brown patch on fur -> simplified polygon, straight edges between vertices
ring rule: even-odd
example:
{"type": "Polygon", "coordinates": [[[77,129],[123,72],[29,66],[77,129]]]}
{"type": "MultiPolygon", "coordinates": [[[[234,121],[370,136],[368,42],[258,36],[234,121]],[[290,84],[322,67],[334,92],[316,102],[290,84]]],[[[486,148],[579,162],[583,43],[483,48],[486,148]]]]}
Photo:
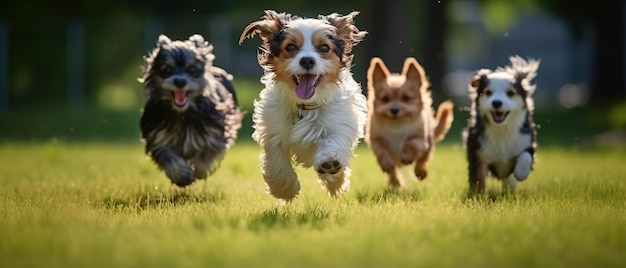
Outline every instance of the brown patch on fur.
{"type": "Polygon", "coordinates": [[[395,74],[390,72],[380,58],[373,58],[368,69],[368,120],[366,128],[366,142],[374,152],[383,171],[389,175],[389,185],[393,187],[403,187],[404,182],[397,169],[402,166],[415,163],[414,174],[419,180],[427,177],[427,164],[432,157],[436,141],[443,139],[448,131],[453,120],[453,104],[450,100],[443,103],[439,106],[436,119],[433,114],[431,93],[428,89],[429,85],[424,71],[415,58],[407,58],[404,63],[402,74],[395,74]]]}
{"type": "Polygon", "coordinates": [[[331,14],[327,16],[318,16],[327,21],[336,28],[336,33],[339,38],[345,41],[342,53],[343,57],[341,61],[344,67],[349,67],[353,59],[353,55],[350,55],[352,48],[362,41],[365,37],[368,32],[364,31],[360,31],[354,24],[354,19],[359,13],[358,11],[354,11],[347,15],[343,16],[336,13],[331,14]]]}
{"type": "Polygon", "coordinates": [[[330,29],[325,29],[323,30],[319,30],[313,33],[313,35],[311,39],[314,47],[318,48],[323,45],[327,45],[329,47],[329,51],[325,52],[318,51],[319,55],[324,59],[329,61],[326,65],[328,68],[326,73],[320,82],[320,84],[329,83],[340,83],[339,75],[341,70],[344,66],[341,62],[341,58],[337,56],[334,50],[335,48],[333,44],[332,40],[329,39],[330,33],[330,29]]]}

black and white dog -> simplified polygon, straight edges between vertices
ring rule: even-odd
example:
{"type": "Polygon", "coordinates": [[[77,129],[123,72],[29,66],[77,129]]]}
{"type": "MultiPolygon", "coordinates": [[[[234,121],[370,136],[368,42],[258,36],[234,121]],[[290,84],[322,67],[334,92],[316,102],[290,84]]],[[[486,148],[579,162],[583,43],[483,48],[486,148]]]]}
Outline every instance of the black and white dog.
{"type": "Polygon", "coordinates": [[[539,61],[533,59],[525,60],[517,55],[509,58],[511,65],[504,67],[499,67],[493,71],[486,69],[478,70],[469,83],[469,90],[471,101],[471,117],[464,132],[464,136],[469,166],[469,186],[471,192],[482,193],[485,189],[485,179],[488,173],[502,181],[503,189],[514,191],[518,181],[522,181],[527,178],[532,168],[536,146],[536,130],[532,118],[534,106],[532,95],[536,86],[530,82],[536,75],[539,65],[539,61]]]}
{"type": "Polygon", "coordinates": [[[231,75],[222,69],[213,66],[213,47],[206,42],[202,36],[196,34],[184,41],[172,41],[165,35],[159,36],[156,48],[144,58],[143,75],[139,80],[143,84],[147,100],[140,120],[141,136],[145,143],[145,151],[175,184],[182,187],[191,184],[196,178],[204,179],[215,171],[225,154],[226,149],[234,144],[241,125],[243,113],[238,106],[231,75]]]}

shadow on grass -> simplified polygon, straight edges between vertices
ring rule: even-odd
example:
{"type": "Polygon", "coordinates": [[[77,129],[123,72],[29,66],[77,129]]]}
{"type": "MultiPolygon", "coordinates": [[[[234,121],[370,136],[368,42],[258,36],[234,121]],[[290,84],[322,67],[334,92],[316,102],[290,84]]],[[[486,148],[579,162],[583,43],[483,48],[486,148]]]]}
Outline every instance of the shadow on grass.
{"type": "Polygon", "coordinates": [[[484,193],[480,193],[471,190],[467,190],[466,194],[462,200],[462,203],[468,207],[479,206],[514,200],[521,198],[527,198],[529,193],[523,190],[519,190],[514,192],[493,188],[491,189],[487,189],[484,193]]]}
{"type": "Polygon", "coordinates": [[[222,191],[204,192],[195,192],[185,189],[176,189],[166,192],[155,191],[149,192],[142,192],[126,197],[106,197],[98,203],[109,209],[135,209],[139,212],[149,209],[157,209],[182,206],[205,203],[216,203],[226,198],[224,193],[222,191]]]}
{"type": "Polygon", "coordinates": [[[356,197],[358,202],[362,204],[376,204],[394,202],[417,202],[421,199],[421,195],[422,195],[418,189],[400,189],[387,187],[378,191],[360,191],[356,193],[356,197]]]}
{"type": "Polygon", "coordinates": [[[276,208],[264,211],[256,215],[252,216],[248,224],[248,228],[251,230],[256,231],[279,228],[301,227],[305,226],[314,229],[320,230],[325,228],[331,220],[331,216],[329,211],[316,207],[305,208],[305,211],[295,211],[288,209],[282,209],[276,208]]]}

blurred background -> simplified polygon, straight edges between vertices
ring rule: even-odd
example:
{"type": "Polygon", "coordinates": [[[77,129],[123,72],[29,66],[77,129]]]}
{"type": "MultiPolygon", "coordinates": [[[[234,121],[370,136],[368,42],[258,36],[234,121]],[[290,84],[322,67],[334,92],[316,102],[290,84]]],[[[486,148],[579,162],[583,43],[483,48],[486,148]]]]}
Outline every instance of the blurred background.
{"type": "Polygon", "coordinates": [[[511,55],[540,59],[541,63],[536,80],[536,122],[539,126],[539,143],[569,146],[601,145],[626,147],[626,42],[626,3],[622,0],[596,2],[584,0],[438,0],[419,1],[401,0],[302,1],[254,0],[173,1],[69,0],[53,1],[26,0],[0,2],[0,142],[57,140],[78,141],[92,140],[134,142],[139,140],[138,122],[144,99],[139,77],[143,58],[154,46],[158,35],[163,33],[174,39],[185,39],[196,33],[201,34],[215,46],[216,64],[234,74],[242,106],[249,111],[239,140],[250,140],[252,102],[262,87],[258,81],[262,71],[255,60],[260,38],[248,39],[239,47],[238,39],[245,26],[261,17],[266,8],[308,17],[336,12],[344,14],[357,10],[356,25],[370,34],[354,50],[353,72],[357,81],[366,86],[365,73],[371,56],[382,57],[391,71],[398,72],[405,57],[416,57],[424,67],[431,82],[436,104],[451,97],[457,105],[456,118],[449,141],[457,143],[468,116],[467,82],[475,70],[506,65],[511,55]]]}

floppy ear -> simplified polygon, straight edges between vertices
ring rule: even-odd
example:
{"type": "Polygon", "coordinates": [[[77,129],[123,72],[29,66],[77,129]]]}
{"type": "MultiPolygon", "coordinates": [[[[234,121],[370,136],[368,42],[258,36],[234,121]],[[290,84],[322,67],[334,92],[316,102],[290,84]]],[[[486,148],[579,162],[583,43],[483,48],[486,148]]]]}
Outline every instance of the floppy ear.
{"type": "Polygon", "coordinates": [[[471,79],[469,85],[470,88],[474,90],[485,87],[487,85],[488,79],[487,77],[492,71],[488,69],[479,69],[471,79]]]}
{"type": "Polygon", "coordinates": [[[405,59],[402,75],[405,76],[407,81],[412,81],[416,83],[420,89],[427,83],[425,73],[422,67],[414,57],[410,57],[405,59]]]}
{"type": "Polygon", "coordinates": [[[369,90],[375,92],[381,88],[380,84],[387,84],[387,77],[391,75],[389,71],[382,60],[381,58],[375,57],[371,59],[367,74],[367,78],[369,90]]]}
{"type": "Polygon", "coordinates": [[[328,22],[336,28],[337,35],[341,38],[347,41],[351,44],[350,48],[351,47],[355,46],[362,41],[367,33],[366,31],[360,31],[354,24],[354,19],[359,13],[358,11],[354,11],[347,15],[343,16],[337,13],[333,13],[327,16],[319,16],[320,19],[329,21],[328,22]]]}
{"type": "Polygon", "coordinates": [[[158,37],[157,45],[158,47],[162,47],[170,43],[171,43],[171,41],[166,35],[162,34],[158,37]]]}
{"type": "Polygon", "coordinates": [[[279,35],[281,30],[286,22],[291,19],[291,15],[284,13],[278,13],[272,10],[266,10],[264,15],[261,20],[250,23],[244,30],[241,35],[239,41],[240,46],[245,39],[254,37],[258,33],[265,43],[270,40],[279,35]]]}
{"type": "Polygon", "coordinates": [[[353,47],[360,43],[368,32],[364,31],[360,31],[354,24],[354,17],[360,13],[355,11],[347,15],[343,16],[337,13],[333,13],[329,15],[325,16],[322,15],[318,16],[319,19],[327,21],[331,25],[335,27],[337,36],[343,41],[342,48],[343,46],[343,51],[341,51],[343,55],[342,60],[345,66],[349,66],[351,63],[354,55],[349,55],[353,47]]]}

